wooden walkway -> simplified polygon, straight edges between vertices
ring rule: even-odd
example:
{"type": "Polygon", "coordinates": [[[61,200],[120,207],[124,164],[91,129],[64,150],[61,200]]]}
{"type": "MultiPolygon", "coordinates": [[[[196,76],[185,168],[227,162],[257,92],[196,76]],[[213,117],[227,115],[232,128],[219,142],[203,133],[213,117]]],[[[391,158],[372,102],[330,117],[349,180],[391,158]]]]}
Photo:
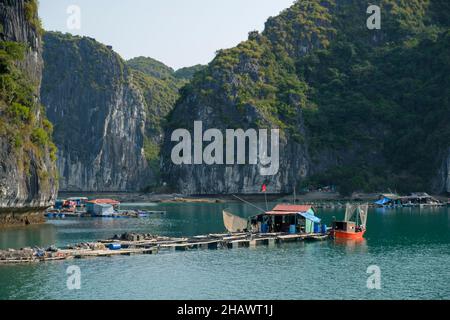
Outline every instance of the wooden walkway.
{"type": "Polygon", "coordinates": [[[101,257],[128,256],[134,255],[155,254],[161,251],[167,250],[182,251],[204,249],[215,250],[225,248],[231,249],[247,247],[268,246],[274,246],[278,244],[308,240],[313,241],[320,241],[328,238],[327,234],[255,234],[238,233],[234,234],[213,234],[188,238],[178,238],[156,237],[151,239],[139,241],[105,240],[97,242],[107,249],[96,250],[94,249],[59,249],[55,252],[47,252],[42,256],[36,256],[25,258],[20,257],[20,250],[16,251],[18,259],[14,259],[14,254],[0,260],[0,264],[14,264],[40,262],[101,257]],[[120,245],[120,249],[112,250],[107,248],[113,244],[120,245]]]}

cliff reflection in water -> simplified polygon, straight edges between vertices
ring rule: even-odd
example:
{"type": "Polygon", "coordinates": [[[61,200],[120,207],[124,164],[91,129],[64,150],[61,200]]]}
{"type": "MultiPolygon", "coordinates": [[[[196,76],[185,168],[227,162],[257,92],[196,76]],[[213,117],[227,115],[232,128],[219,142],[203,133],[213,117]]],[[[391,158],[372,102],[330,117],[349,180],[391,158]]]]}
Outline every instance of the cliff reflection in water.
{"type": "Polygon", "coordinates": [[[47,246],[56,242],[56,226],[49,224],[44,224],[40,225],[34,225],[26,227],[14,228],[10,228],[2,229],[0,233],[0,249],[10,249],[8,248],[18,249],[26,247],[42,246],[43,247],[47,246]]]}

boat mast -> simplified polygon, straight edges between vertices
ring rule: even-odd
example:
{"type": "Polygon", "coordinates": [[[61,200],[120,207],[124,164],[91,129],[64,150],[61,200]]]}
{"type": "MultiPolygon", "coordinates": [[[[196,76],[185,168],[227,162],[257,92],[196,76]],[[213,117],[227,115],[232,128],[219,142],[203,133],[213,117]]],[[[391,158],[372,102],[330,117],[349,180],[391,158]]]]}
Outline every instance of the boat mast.
{"type": "Polygon", "coordinates": [[[356,216],[356,227],[358,227],[358,218],[360,214],[360,206],[358,205],[356,216]]]}

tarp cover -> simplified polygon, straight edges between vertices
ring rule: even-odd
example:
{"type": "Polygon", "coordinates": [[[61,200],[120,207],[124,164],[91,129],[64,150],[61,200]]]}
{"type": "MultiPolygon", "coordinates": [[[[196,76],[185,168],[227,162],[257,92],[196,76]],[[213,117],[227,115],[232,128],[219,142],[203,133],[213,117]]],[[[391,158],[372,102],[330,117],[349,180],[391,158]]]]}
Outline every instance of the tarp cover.
{"type": "Polygon", "coordinates": [[[224,210],[223,212],[223,216],[224,224],[227,230],[232,233],[239,232],[241,232],[247,229],[248,224],[247,220],[240,217],[234,215],[224,210]]]}
{"type": "Polygon", "coordinates": [[[302,212],[298,214],[302,216],[306,219],[315,223],[320,223],[321,221],[321,219],[308,212],[302,212]]]}
{"type": "Polygon", "coordinates": [[[391,201],[391,200],[387,198],[384,198],[380,200],[375,202],[375,204],[379,205],[383,205],[391,201]]]}

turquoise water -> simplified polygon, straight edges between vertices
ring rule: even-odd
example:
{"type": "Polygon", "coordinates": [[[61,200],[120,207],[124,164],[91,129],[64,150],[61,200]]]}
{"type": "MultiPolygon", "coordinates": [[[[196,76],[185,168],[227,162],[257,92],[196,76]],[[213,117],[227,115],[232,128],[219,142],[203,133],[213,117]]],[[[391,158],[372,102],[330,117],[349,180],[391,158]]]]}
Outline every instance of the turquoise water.
{"type": "MultiPolygon", "coordinates": [[[[408,209],[373,210],[369,212],[367,239],[361,243],[332,241],[286,244],[270,248],[264,247],[209,251],[167,252],[154,255],[91,259],[16,266],[0,266],[0,299],[450,299],[450,209],[408,209]],[[72,265],[79,266],[81,271],[81,290],[68,290],[66,268],[72,265]],[[367,288],[367,268],[372,265],[378,265],[381,271],[381,290],[371,290],[367,288]]],[[[239,204],[170,204],[160,205],[132,204],[129,208],[139,207],[151,210],[168,210],[166,215],[143,219],[79,219],[53,220],[44,225],[0,231],[0,248],[57,245],[108,238],[117,233],[132,231],[171,236],[189,236],[223,231],[221,210],[226,208],[249,215],[256,213],[254,208],[239,204]]],[[[318,214],[328,224],[334,216],[342,219],[344,210],[319,210],[318,214]]]]}

